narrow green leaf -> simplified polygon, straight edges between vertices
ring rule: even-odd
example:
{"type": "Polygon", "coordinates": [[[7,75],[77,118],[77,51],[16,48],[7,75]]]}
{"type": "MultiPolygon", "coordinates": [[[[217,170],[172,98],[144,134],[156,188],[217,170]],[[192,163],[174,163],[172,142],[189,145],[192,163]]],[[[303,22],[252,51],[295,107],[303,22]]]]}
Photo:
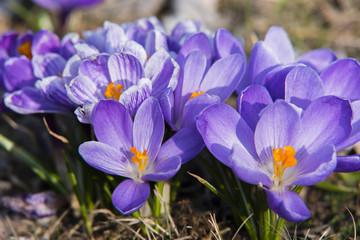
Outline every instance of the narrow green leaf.
{"type": "Polygon", "coordinates": [[[1,134],[0,135],[0,146],[6,151],[17,159],[21,161],[31,168],[34,173],[38,175],[41,179],[51,185],[55,190],[64,195],[66,195],[67,191],[60,181],[59,177],[54,173],[43,166],[37,159],[37,158],[25,150],[15,145],[16,144],[1,134]]]}
{"type": "Polygon", "coordinates": [[[358,195],[359,193],[358,189],[356,188],[352,188],[344,186],[334,184],[327,182],[320,182],[313,186],[320,188],[321,189],[322,189],[334,192],[342,193],[347,194],[358,195]]]}
{"type": "Polygon", "coordinates": [[[211,191],[217,196],[223,198],[224,196],[212,185],[204,179],[197,175],[193,174],[189,172],[187,173],[195,178],[206,187],[211,191]]]}

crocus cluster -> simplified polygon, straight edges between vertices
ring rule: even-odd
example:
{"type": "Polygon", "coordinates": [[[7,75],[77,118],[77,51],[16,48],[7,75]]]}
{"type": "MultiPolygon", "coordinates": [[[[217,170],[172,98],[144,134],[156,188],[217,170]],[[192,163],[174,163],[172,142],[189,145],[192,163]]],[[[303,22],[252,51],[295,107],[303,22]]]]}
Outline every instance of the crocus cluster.
{"type": "Polygon", "coordinates": [[[280,27],[271,27],[263,40],[255,43],[247,63],[242,41],[225,29],[219,29],[212,34],[199,23],[187,20],[180,22],[168,34],[157,18],[151,17],[120,25],[106,21],[99,29],[82,32],[83,39],[77,33],[68,33],[62,39],[48,31],[20,34],[8,32],[0,36],[0,85],[4,90],[3,101],[6,107],[20,114],[47,113],[63,113],[73,115],[83,124],[92,124],[97,141],[88,141],[80,145],[79,153],[89,165],[103,172],[127,178],[118,185],[112,195],[113,204],[123,214],[133,213],[145,204],[150,194],[150,182],[164,181],[173,177],[179,170],[182,164],[192,159],[206,146],[219,161],[231,168],[237,177],[247,183],[258,185],[265,191],[269,207],[281,217],[290,221],[301,221],[309,218],[311,214],[298,194],[290,189],[295,185],[312,185],[324,180],[334,171],[348,172],[360,170],[360,157],[356,155],[348,156],[337,156],[337,152],[355,144],[360,138],[360,94],[359,90],[360,64],[354,59],[349,58],[339,59],[331,49],[316,49],[297,58],[286,32],[280,27]],[[224,102],[234,93],[238,94],[237,111],[224,102]]]}
{"type": "Polygon", "coordinates": [[[308,219],[311,214],[297,193],[290,190],[295,185],[312,185],[322,181],[334,171],[349,172],[360,170],[360,159],[358,155],[344,156],[337,156],[336,152],[350,146],[359,141],[359,132],[358,123],[359,119],[357,90],[360,83],[360,64],[354,59],[347,58],[338,60],[335,54],[329,49],[319,49],[308,52],[295,60],[293,48],[285,31],[280,27],[271,27],[265,37],[265,40],[257,42],[253,48],[245,75],[238,87],[237,111],[225,104],[216,104],[209,107],[197,116],[197,127],[211,153],[221,162],[231,168],[240,179],[248,183],[258,185],[265,190],[269,207],[281,217],[287,220],[296,222],[308,219]]]}

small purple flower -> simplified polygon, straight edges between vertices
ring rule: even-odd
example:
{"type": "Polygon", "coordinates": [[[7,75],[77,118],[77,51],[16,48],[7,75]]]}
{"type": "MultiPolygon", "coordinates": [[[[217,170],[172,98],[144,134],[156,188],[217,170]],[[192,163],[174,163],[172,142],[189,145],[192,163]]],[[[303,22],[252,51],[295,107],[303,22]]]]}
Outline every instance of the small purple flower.
{"type": "Polygon", "coordinates": [[[168,37],[167,41],[168,41],[169,50],[178,53],[181,47],[186,41],[188,38],[197,33],[202,32],[206,34],[206,35],[210,35],[210,31],[207,29],[205,27],[200,21],[194,21],[187,19],[188,20],[183,20],[177,23],[171,31],[171,33],[168,37]]]}
{"type": "Polygon", "coordinates": [[[13,31],[10,31],[0,35],[0,73],[1,87],[4,89],[11,90],[13,89],[12,85],[5,81],[7,73],[9,76],[12,71],[6,71],[7,66],[11,66],[15,64],[17,58],[23,56],[22,63],[19,60],[20,65],[23,63],[23,73],[22,77],[19,76],[20,79],[24,79],[26,83],[32,84],[31,80],[34,78],[33,74],[29,65],[29,61],[32,57],[31,49],[31,45],[33,40],[33,33],[29,31],[22,34],[18,34],[13,31]],[[6,61],[11,58],[13,58],[13,60],[5,65],[6,61]]]}
{"type": "Polygon", "coordinates": [[[203,141],[195,126],[195,116],[199,114],[202,110],[211,105],[216,103],[223,102],[231,95],[241,79],[244,73],[246,66],[246,58],[242,51],[242,47],[232,35],[224,30],[219,30],[215,35],[215,42],[217,46],[216,57],[213,56],[209,39],[204,33],[198,33],[191,36],[185,41],[178,54],[177,59],[180,69],[179,81],[175,89],[169,87],[162,95],[159,100],[164,116],[165,120],[173,130],[186,135],[192,135],[193,139],[199,140],[195,145],[201,149],[204,145],[203,141]],[[196,129],[191,134],[191,129],[196,129]],[[220,42],[224,43],[223,47],[220,42]]]}
{"type": "Polygon", "coordinates": [[[151,17],[152,18],[140,19],[132,23],[125,23],[121,25],[105,21],[103,27],[90,31],[84,31],[83,34],[85,44],[89,45],[88,48],[94,47],[98,52],[96,53],[106,53],[110,54],[124,52],[131,53],[138,57],[141,63],[145,63],[146,59],[151,57],[156,52],[162,50],[168,51],[167,37],[161,24],[157,18],[151,17]]]}
{"type": "Polygon", "coordinates": [[[254,130],[249,126],[237,111],[225,104],[216,104],[204,110],[197,120],[197,127],[211,153],[224,164],[231,168],[240,179],[248,183],[260,185],[265,190],[269,207],[281,217],[289,221],[302,221],[312,216],[299,196],[288,188],[293,185],[312,185],[322,181],[332,173],[336,166],[336,154],[335,145],[347,138],[351,132],[351,125],[352,111],[349,102],[333,96],[326,96],[317,99],[309,104],[307,108],[303,110],[281,99],[267,106],[262,110],[254,130]]]}
{"type": "MultiPolygon", "coordinates": [[[[318,75],[313,69],[302,64],[298,64],[281,70],[276,70],[274,73],[270,71],[264,81],[264,87],[258,85],[249,87],[240,94],[238,100],[238,108],[240,113],[247,123],[254,129],[259,118],[261,111],[269,104],[278,99],[283,99],[305,110],[311,102],[320,97],[328,95],[334,95],[341,98],[351,100],[351,106],[353,111],[352,128],[351,136],[335,145],[337,152],[351,146],[360,140],[360,128],[358,127],[360,119],[360,114],[359,110],[360,104],[360,94],[355,90],[359,88],[360,65],[355,59],[345,58],[333,62],[318,75]]],[[[336,172],[351,172],[360,170],[360,155],[351,155],[349,156],[338,156],[336,172]]]]}
{"type": "Polygon", "coordinates": [[[67,98],[65,88],[65,83],[62,78],[62,74],[67,60],[75,51],[73,46],[78,40],[78,35],[72,33],[65,36],[62,41],[53,33],[45,30],[41,30],[33,36],[29,36],[26,41],[21,40],[22,44],[18,47],[18,56],[11,57],[4,62],[4,86],[8,92],[4,96],[5,105],[12,110],[22,114],[26,114],[48,112],[70,113],[74,107],[72,102],[67,98]]]}
{"type": "Polygon", "coordinates": [[[95,54],[104,53],[110,54],[124,52],[132,53],[133,55],[137,56],[140,61],[144,63],[148,56],[143,47],[138,43],[132,39],[129,39],[126,34],[124,28],[117,24],[107,21],[105,21],[102,27],[95,30],[83,32],[84,39],[84,43],[90,46],[82,46],[76,50],[78,50],[78,54],[84,55],[89,58],[95,49],[95,54]],[[94,50],[87,52],[89,48],[94,48],[94,50]],[[86,49],[83,48],[86,47],[86,49]]]}
{"type": "Polygon", "coordinates": [[[133,22],[129,22],[127,23],[121,24],[128,39],[136,42],[143,46],[147,53],[149,57],[155,52],[161,48],[168,50],[167,37],[165,33],[165,30],[162,24],[156,17],[152,16],[153,17],[139,19],[133,22]]]}
{"type": "MultiPolygon", "coordinates": [[[[177,57],[177,61],[180,67],[180,74],[178,83],[176,89],[168,89],[163,95],[160,100],[166,122],[176,131],[195,122],[194,117],[208,105],[219,102],[224,102],[233,92],[244,74],[246,66],[246,59],[244,55],[239,53],[240,50],[231,51],[226,49],[232,44],[232,41],[227,41],[227,38],[216,37],[217,46],[219,46],[217,52],[220,59],[212,63],[212,55],[211,46],[208,37],[203,33],[198,33],[189,37],[180,50],[177,57]],[[220,45],[221,39],[226,40],[222,43],[227,46],[220,49],[220,45]]],[[[220,31],[218,35],[228,34],[223,31],[220,31]]]]}
{"type": "Polygon", "coordinates": [[[37,218],[41,218],[50,216],[55,215],[58,210],[63,207],[69,203],[64,198],[58,195],[51,191],[46,191],[48,192],[44,192],[33,194],[26,194],[12,197],[8,196],[4,196],[0,197],[0,204],[5,207],[13,211],[24,214],[28,217],[37,218]]]}
{"type": "Polygon", "coordinates": [[[79,150],[80,154],[88,164],[97,169],[107,173],[122,176],[128,179],[120,183],[113,193],[112,200],[115,207],[123,214],[129,214],[138,210],[146,201],[150,193],[150,187],[147,181],[153,181],[157,182],[167,180],[174,176],[180,168],[182,161],[187,161],[189,157],[196,150],[193,145],[194,141],[190,136],[186,137],[180,134],[176,134],[162,144],[164,132],[164,121],[158,101],[155,98],[151,97],[145,100],[138,110],[133,121],[130,115],[123,105],[118,102],[111,100],[103,100],[98,104],[94,114],[94,119],[93,123],[95,134],[99,142],[94,141],[86,142],[80,145],[79,150]]]}
{"type": "Polygon", "coordinates": [[[91,123],[93,110],[97,103],[101,100],[106,99],[110,99],[118,101],[126,107],[133,117],[139,106],[147,97],[152,96],[159,97],[166,88],[176,86],[178,75],[178,67],[174,60],[172,60],[169,54],[163,50],[155,53],[146,63],[144,69],[141,62],[134,55],[123,53],[108,55],[104,54],[96,55],[89,59],[82,61],[78,69],[79,76],[76,77],[67,84],[67,94],[72,101],[79,106],[75,113],[80,121],[84,123],[91,123]]]}

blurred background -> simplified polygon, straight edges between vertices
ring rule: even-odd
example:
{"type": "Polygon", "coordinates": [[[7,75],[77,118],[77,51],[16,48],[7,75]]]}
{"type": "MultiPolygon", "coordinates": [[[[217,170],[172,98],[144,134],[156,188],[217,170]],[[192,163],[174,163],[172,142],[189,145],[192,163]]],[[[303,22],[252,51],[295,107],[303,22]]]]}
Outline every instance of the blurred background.
{"type": "MultiPolygon", "coordinates": [[[[68,31],[82,32],[84,30],[91,30],[101,26],[105,20],[120,23],[156,15],[163,23],[169,33],[176,22],[182,19],[200,20],[207,28],[214,31],[218,28],[227,28],[235,35],[244,38],[246,51],[250,52],[254,42],[258,39],[262,39],[270,26],[279,25],[285,28],[298,52],[303,52],[320,47],[331,48],[341,57],[353,57],[360,59],[360,0],[354,0],[230,0],[103,0],[102,4],[92,7],[73,11],[68,20],[68,31]]],[[[0,33],[10,29],[22,32],[28,29],[38,30],[44,28],[54,31],[54,16],[44,9],[33,4],[31,0],[0,0],[0,33]]]]}

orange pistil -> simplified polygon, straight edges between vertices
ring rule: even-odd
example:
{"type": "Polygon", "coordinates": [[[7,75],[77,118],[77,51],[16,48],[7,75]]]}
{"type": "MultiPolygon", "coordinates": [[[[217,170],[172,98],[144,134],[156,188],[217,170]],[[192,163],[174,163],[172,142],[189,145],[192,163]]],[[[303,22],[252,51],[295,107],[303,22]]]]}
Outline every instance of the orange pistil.
{"type": "Polygon", "coordinates": [[[197,91],[192,93],[192,94],[189,99],[189,100],[200,95],[204,94],[204,92],[199,90],[197,91]]]}
{"type": "Polygon", "coordinates": [[[105,93],[103,94],[107,97],[105,98],[112,99],[118,101],[119,101],[120,96],[122,93],[122,91],[124,88],[125,87],[120,84],[117,84],[115,87],[115,85],[112,81],[107,87],[105,93]]]}
{"type": "Polygon", "coordinates": [[[274,174],[274,179],[280,180],[286,168],[289,168],[296,165],[297,161],[295,157],[295,152],[294,148],[290,146],[287,146],[283,148],[274,149],[273,147],[273,154],[274,174]]]}
{"type": "Polygon", "coordinates": [[[145,149],[142,154],[140,151],[137,151],[136,147],[131,147],[130,152],[131,152],[136,156],[132,156],[131,162],[132,161],[138,164],[138,169],[142,171],[145,169],[148,159],[147,155],[146,157],[147,151],[146,149],[145,149]]]}
{"type": "Polygon", "coordinates": [[[27,41],[25,42],[18,47],[18,53],[23,55],[27,57],[30,61],[32,59],[31,46],[31,42],[29,41],[27,41]]]}

